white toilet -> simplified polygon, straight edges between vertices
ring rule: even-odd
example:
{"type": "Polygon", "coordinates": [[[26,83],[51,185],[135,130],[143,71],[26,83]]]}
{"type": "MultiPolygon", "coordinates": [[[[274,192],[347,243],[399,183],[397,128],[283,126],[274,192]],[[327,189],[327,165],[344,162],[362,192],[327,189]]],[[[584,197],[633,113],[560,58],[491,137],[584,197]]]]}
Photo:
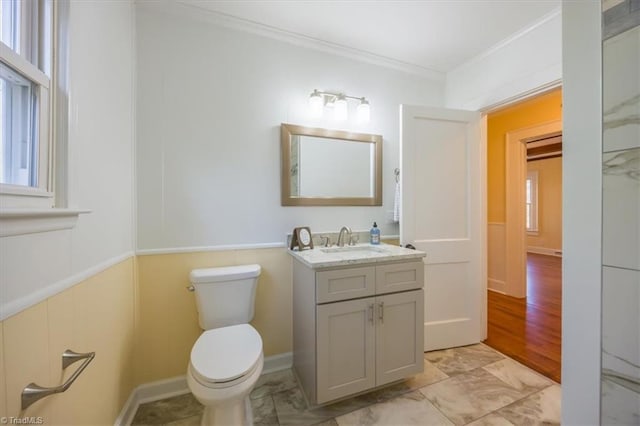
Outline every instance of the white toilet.
{"type": "Polygon", "coordinates": [[[200,326],[204,331],[192,348],[187,375],[188,386],[195,397],[205,407],[201,425],[252,425],[252,419],[249,395],[261,374],[263,367],[263,351],[262,340],[259,334],[248,322],[254,317],[255,290],[261,269],[259,265],[243,265],[237,266],[192,270],[190,280],[195,293],[200,326]]]}

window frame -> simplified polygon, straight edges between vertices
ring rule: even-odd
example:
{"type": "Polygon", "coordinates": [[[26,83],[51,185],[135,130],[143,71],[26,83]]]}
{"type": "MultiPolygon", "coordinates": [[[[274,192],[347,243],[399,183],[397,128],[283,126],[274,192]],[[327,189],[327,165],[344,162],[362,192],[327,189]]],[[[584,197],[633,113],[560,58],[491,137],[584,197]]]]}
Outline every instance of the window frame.
{"type": "Polygon", "coordinates": [[[34,10],[34,2],[26,1],[21,2],[19,47],[19,54],[3,42],[0,42],[0,61],[32,82],[36,91],[37,107],[37,134],[34,149],[37,148],[37,186],[27,186],[0,182],[0,208],[51,208],[55,206],[55,196],[53,186],[53,165],[54,139],[52,130],[55,95],[56,70],[58,65],[55,54],[57,50],[57,3],[50,0],[39,0],[38,14],[34,10]],[[49,47],[45,53],[37,47],[45,44],[46,39],[49,47]],[[45,7],[51,8],[49,13],[45,13],[45,7]],[[47,69],[52,76],[46,75],[47,69]],[[43,72],[36,63],[42,66],[43,72]],[[50,33],[45,35],[45,30],[50,33]]]}
{"type": "MultiPolygon", "coordinates": [[[[50,58],[43,58],[41,54],[37,59],[37,63],[49,72],[45,108],[47,114],[39,114],[39,119],[47,122],[41,126],[47,130],[39,132],[39,147],[46,148],[46,160],[40,159],[38,165],[39,174],[37,187],[31,187],[7,184],[0,184],[0,237],[14,236],[74,228],[80,214],[92,212],[86,209],[69,208],[68,184],[69,152],[69,29],[70,0],[36,0],[49,6],[50,22],[37,21],[39,25],[43,25],[50,34],[50,58]]],[[[11,67],[11,62],[27,62],[40,73],[46,75],[36,66],[4,44],[0,42],[0,49],[4,50],[0,59],[11,67]],[[5,55],[5,49],[11,51],[5,55]]],[[[37,42],[42,43],[43,34],[39,33],[37,42]]],[[[44,102],[45,96],[39,97],[44,102]]]]}
{"type": "Polygon", "coordinates": [[[527,193],[525,188],[525,216],[529,206],[531,206],[530,216],[531,222],[531,226],[527,226],[526,219],[526,215],[525,218],[525,229],[528,234],[537,235],[539,232],[539,217],[538,213],[539,207],[538,197],[539,179],[539,175],[537,170],[527,171],[525,183],[530,181],[530,193],[531,199],[530,203],[526,198],[527,193]]]}

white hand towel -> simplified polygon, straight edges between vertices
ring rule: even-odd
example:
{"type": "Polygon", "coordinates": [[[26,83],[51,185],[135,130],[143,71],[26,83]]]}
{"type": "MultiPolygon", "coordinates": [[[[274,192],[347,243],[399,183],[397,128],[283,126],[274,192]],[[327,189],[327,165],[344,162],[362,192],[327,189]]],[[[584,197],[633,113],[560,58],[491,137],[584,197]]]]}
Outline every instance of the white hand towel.
{"type": "Polygon", "coordinates": [[[397,223],[400,221],[400,201],[401,203],[400,194],[400,183],[396,181],[395,192],[394,202],[393,217],[393,221],[397,223]]]}

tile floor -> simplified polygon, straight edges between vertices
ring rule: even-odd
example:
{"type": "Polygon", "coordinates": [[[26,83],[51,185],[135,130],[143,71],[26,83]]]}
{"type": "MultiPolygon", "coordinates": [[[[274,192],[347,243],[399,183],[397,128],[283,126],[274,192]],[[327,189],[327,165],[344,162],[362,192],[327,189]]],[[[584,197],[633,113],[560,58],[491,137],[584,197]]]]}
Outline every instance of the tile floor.
{"type": "MultiPolygon", "coordinates": [[[[484,426],[554,424],[560,424],[560,385],[518,363],[483,344],[424,353],[425,370],[422,374],[373,392],[312,410],[308,409],[301,391],[291,370],[280,371],[262,376],[251,394],[251,400],[255,425],[320,425],[324,426],[365,425],[461,425],[484,426]]],[[[189,394],[140,405],[132,425],[152,425],[163,424],[175,426],[199,425],[203,407],[189,394]]]]}

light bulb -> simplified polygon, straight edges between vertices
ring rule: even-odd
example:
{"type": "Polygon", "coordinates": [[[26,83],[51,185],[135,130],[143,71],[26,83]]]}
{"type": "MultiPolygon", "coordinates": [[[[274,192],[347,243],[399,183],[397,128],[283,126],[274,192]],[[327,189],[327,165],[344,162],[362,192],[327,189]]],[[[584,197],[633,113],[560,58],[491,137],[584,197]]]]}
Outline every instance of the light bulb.
{"type": "Polygon", "coordinates": [[[348,113],[347,102],[344,96],[340,95],[336,100],[334,106],[334,118],[339,121],[345,121],[348,117],[348,113]]]}
{"type": "Polygon", "coordinates": [[[332,95],[328,96],[327,97],[327,98],[325,106],[329,108],[333,108],[335,104],[336,98],[336,96],[332,95]]]}
{"type": "Polygon", "coordinates": [[[370,118],[370,106],[368,101],[364,98],[362,98],[360,103],[357,108],[357,121],[361,123],[365,123],[369,122],[370,118]]]}
{"type": "Polygon", "coordinates": [[[322,116],[324,104],[323,106],[323,98],[321,94],[316,90],[315,90],[310,96],[309,101],[310,113],[313,118],[319,118],[322,116]]]}

